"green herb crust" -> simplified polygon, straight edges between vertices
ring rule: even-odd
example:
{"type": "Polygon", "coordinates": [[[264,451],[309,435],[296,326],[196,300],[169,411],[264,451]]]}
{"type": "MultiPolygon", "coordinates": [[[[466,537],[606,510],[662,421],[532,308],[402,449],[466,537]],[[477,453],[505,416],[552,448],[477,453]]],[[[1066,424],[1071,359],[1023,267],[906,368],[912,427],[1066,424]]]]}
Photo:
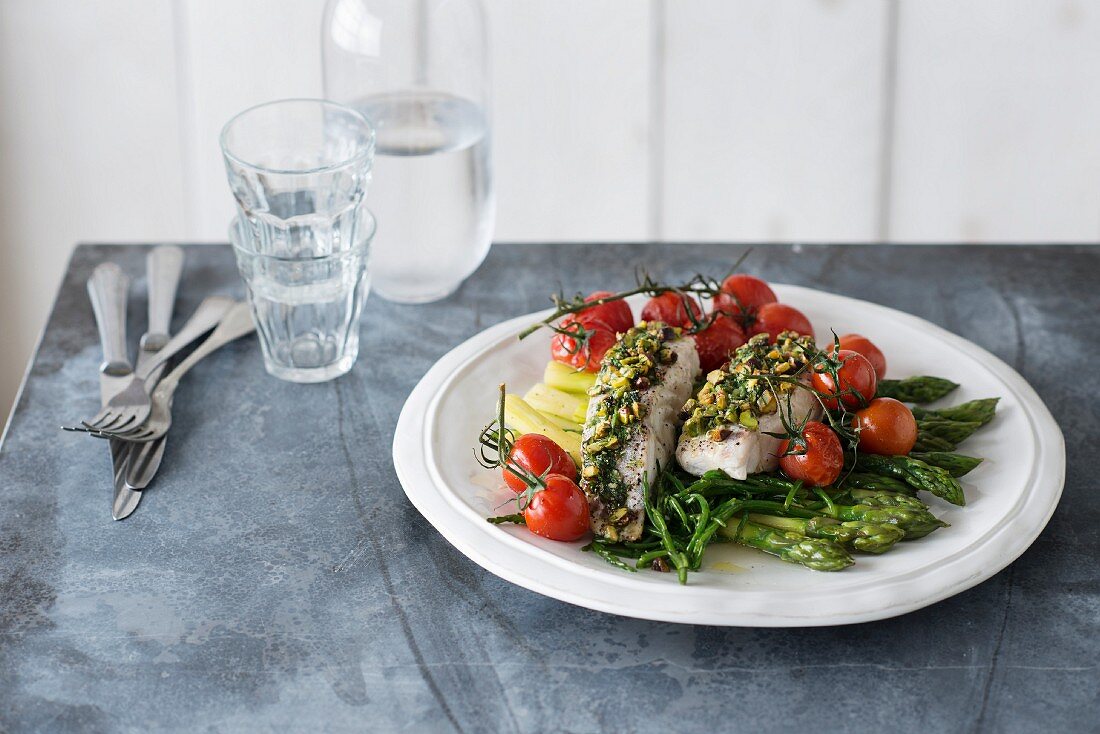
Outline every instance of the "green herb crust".
{"type": "Polygon", "coordinates": [[[641,393],[659,384],[663,376],[661,366],[675,362],[676,353],[665,344],[680,337],[681,331],[658,322],[641,322],[617,338],[617,342],[607,351],[594,385],[589,391],[592,400],[582,439],[582,488],[590,496],[598,497],[611,511],[608,521],[614,523],[626,515],[625,501],[628,489],[617,467],[618,463],[634,425],[645,417],[645,408],[641,399],[641,393]]]}
{"type": "Polygon", "coordinates": [[[770,342],[767,334],[757,334],[736,350],[730,361],[723,368],[710,372],[706,377],[706,381],[694,397],[685,404],[679,416],[685,421],[683,433],[691,437],[707,434],[712,440],[719,441],[725,438],[722,434],[724,426],[739,424],[751,430],[756,429],[760,415],[775,413],[778,408],[776,390],[782,395],[796,388],[796,383],[790,379],[805,371],[816,348],[812,338],[798,335],[793,332],[783,332],[775,343],[770,342]],[[781,376],[782,380],[767,379],[781,376]]]}

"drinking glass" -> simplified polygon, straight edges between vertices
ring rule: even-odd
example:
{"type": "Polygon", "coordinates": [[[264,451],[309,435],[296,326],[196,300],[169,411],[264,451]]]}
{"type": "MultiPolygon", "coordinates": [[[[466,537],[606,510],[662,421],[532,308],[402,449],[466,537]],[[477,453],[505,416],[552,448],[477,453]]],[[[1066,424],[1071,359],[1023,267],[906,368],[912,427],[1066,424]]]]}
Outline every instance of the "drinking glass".
{"type": "Polygon", "coordinates": [[[370,245],[376,228],[374,218],[366,208],[358,207],[353,224],[349,224],[357,239],[336,251],[295,256],[263,253],[246,219],[236,218],[229,230],[240,273],[246,285],[267,371],[275,377],[295,382],[321,382],[343,375],[351,369],[358,355],[360,313],[369,288],[367,265],[370,245]]]}
{"type": "Polygon", "coordinates": [[[230,231],[240,273],[246,283],[268,373],[294,382],[319,382],[339,376],[350,370],[358,354],[359,318],[368,289],[367,260],[376,220],[363,205],[373,160],[375,133],[367,118],[353,109],[324,100],[294,99],[264,103],[241,112],[224,125],[220,140],[228,178],[239,212],[230,231]]]}
{"type": "Polygon", "coordinates": [[[370,179],[375,145],[375,130],[362,114],[348,107],[323,100],[289,99],[261,104],[246,110],[229,120],[221,131],[220,142],[229,182],[238,207],[240,224],[252,239],[251,249],[259,253],[284,257],[319,257],[355,247],[360,240],[355,229],[370,179]]]}

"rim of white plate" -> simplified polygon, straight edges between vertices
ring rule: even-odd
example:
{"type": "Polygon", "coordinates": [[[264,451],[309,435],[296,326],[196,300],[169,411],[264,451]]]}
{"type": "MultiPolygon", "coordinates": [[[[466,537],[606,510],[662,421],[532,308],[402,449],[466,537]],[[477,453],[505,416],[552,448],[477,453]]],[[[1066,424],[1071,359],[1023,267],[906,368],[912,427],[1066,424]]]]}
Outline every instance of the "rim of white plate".
{"type": "Polygon", "coordinates": [[[491,524],[460,500],[438,471],[434,448],[438,425],[437,406],[455,382],[477,361],[512,341],[522,328],[547,315],[549,311],[520,316],[480,332],[441,358],[417,384],[401,412],[394,438],[393,459],[400,482],[413,505],[456,549],[493,574],[532,591],[587,608],[625,616],[682,623],[772,627],[852,624],[895,616],[927,606],[965,590],[996,574],[1019,556],[1034,542],[1055,510],[1064,484],[1065,458],[1063,434],[1041,399],[1017,372],[986,350],[923,319],[880,305],[804,287],[774,284],[787,300],[798,302],[799,296],[819,299],[831,308],[860,307],[920,329],[984,368],[1015,396],[1031,430],[1032,453],[1026,487],[1001,524],[979,536],[961,550],[883,580],[837,580],[826,588],[805,590],[739,589],[656,583],[644,574],[626,574],[611,567],[594,569],[550,553],[491,524]]]}

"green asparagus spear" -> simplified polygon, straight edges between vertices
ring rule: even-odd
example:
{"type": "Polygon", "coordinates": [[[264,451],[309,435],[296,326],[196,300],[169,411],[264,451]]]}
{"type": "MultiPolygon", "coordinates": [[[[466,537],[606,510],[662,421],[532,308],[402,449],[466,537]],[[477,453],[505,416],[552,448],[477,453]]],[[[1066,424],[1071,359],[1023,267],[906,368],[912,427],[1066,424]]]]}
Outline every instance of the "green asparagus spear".
{"type": "MultiPolygon", "coordinates": [[[[689,543],[686,552],[691,562],[691,568],[696,570],[700,567],[704,550],[714,535],[722,530],[735,514],[742,512],[761,512],[770,515],[784,514],[805,519],[820,518],[818,513],[798,507],[787,507],[781,502],[766,500],[730,498],[713,508],[707,523],[699,528],[689,543]]],[[[790,480],[780,480],[795,485],[790,480]]]]}
{"type": "Polygon", "coordinates": [[[937,466],[933,466],[908,456],[881,456],[869,454],[860,454],[856,460],[856,468],[862,471],[890,476],[902,480],[915,489],[927,491],[955,505],[965,505],[965,499],[961,484],[947,470],[937,466]]]}
{"type": "Polygon", "coordinates": [[[877,381],[876,397],[890,397],[904,402],[919,403],[932,402],[945,396],[956,388],[958,384],[942,378],[927,376],[919,376],[896,380],[886,379],[877,381]]]}
{"type": "Polygon", "coordinates": [[[914,417],[920,420],[931,418],[937,418],[947,420],[967,422],[977,422],[984,425],[991,421],[994,417],[999,398],[988,398],[986,399],[974,400],[947,408],[931,410],[917,407],[913,408],[914,417]]]}
{"type": "Polygon", "coordinates": [[[853,528],[846,528],[837,519],[824,516],[820,516],[809,518],[785,517],[757,514],[749,514],[749,520],[758,524],[815,538],[827,539],[841,545],[849,545],[855,538],[858,532],[853,528]]]}
{"type": "Polygon", "coordinates": [[[908,484],[901,480],[889,476],[853,471],[845,477],[842,484],[843,488],[854,488],[874,490],[882,490],[910,494],[916,492],[908,484]]]}
{"type": "Polygon", "coordinates": [[[835,505],[824,510],[840,520],[894,525],[903,531],[907,540],[922,537],[947,524],[939,520],[921,503],[913,498],[887,493],[872,494],[858,499],[856,505],[835,505]]]}
{"type": "Polygon", "coordinates": [[[888,550],[905,535],[904,531],[892,524],[879,524],[857,521],[841,522],[833,518],[825,517],[816,517],[808,519],[750,514],[749,519],[756,523],[781,530],[802,534],[809,537],[827,539],[846,547],[851,547],[864,552],[879,554],[888,550]]]}
{"type": "Polygon", "coordinates": [[[911,495],[886,491],[853,489],[849,494],[857,503],[891,507],[904,507],[921,510],[929,510],[928,506],[916,497],[911,495]]]}
{"type": "Polygon", "coordinates": [[[910,454],[911,458],[923,461],[927,464],[945,469],[955,478],[964,476],[975,468],[982,462],[982,458],[971,457],[956,453],[941,451],[930,451],[928,452],[915,452],[910,454]]]}
{"type": "Polygon", "coordinates": [[[923,433],[918,433],[918,437],[913,449],[914,452],[950,452],[957,448],[955,444],[949,441],[923,433]]]}
{"type": "Polygon", "coordinates": [[[813,570],[824,571],[840,571],[854,562],[851,556],[844,548],[830,540],[807,537],[795,532],[787,532],[769,527],[747,520],[729,522],[719,531],[722,535],[744,545],[755,548],[778,557],[784,561],[801,564],[813,570]]]}
{"type": "Polygon", "coordinates": [[[906,536],[906,531],[897,525],[886,523],[878,523],[862,521],[847,521],[842,524],[848,527],[857,527],[859,532],[851,545],[858,551],[875,554],[881,554],[893,547],[895,543],[906,536]]]}
{"type": "Polygon", "coordinates": [[[918,431],[918,438],[922,436],[939,438],[956,446],[975,432],[982,424],[976,421],[969,422],[950,420],[939,418],[925,418],[917,421],[918,431]]]}

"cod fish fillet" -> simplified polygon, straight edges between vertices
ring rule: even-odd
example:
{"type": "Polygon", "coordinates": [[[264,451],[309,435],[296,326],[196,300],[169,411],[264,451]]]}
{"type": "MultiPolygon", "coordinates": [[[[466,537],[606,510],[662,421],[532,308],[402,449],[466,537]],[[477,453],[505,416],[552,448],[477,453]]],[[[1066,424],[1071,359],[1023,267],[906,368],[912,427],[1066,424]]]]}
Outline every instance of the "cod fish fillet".
{"type": "MultiPolygon", "coordinates": [[[[733,479],[745,479],[749,474],[773,471],[778,467],[779,450],[782,440],[765,433],[784,433],[782,421],[778,412],[758,417],[758,427],[753,429],[737,424],[723,423],[715,436],[726,436],[717,441],[707,434],[693,437],[682,435],[676,449],[676,457],[681,467],[689,473],[698,476],[710,470],[721,469],[733,479]]],[[[815,420],[821,417],[821,406],[808,390],[795,389],[791,394],[791,424],[796,425],[807,419],[815,420]]],[[[786,410],[785,404],[781,409],[786,410]]]]}
{"type": "Polygon", "coordinates": [[[718,468],[734,479],[744,479],[750,474],[777,469],[781,440],[766,433],[785,433],[783,418],[792,426],[820,418],[823,412],[820,403],[809,389],[806,351],[814,346],[810,339],[792,334],[784,334],[774,343],[770,343],[765,335],[756,336],[738,350],[726,366],[707,375],[707,381],[692,400],[684,406],[680,416],[686,421],[676,449],[676,458],[682,469],[696,476],[718,468]],[[786,375],[786,381],[770,380],[765,377],[781,378],[786,375]]]}
{"type": "Polygon", "coordinates": [[[641,536],[645,520],[644,499],[645,478],[654,481],[658,470],[671,460],[679,431],[678,412],[691,394],[699,369],[699,360],[693,339],[682,337],[677,330],[653,322],[640,324],[622,335],[605,356],[591,396],[582,435],[582,487],[589,500],[591,528],[596,535],[614,541],[635,540],[641,536]]]}

